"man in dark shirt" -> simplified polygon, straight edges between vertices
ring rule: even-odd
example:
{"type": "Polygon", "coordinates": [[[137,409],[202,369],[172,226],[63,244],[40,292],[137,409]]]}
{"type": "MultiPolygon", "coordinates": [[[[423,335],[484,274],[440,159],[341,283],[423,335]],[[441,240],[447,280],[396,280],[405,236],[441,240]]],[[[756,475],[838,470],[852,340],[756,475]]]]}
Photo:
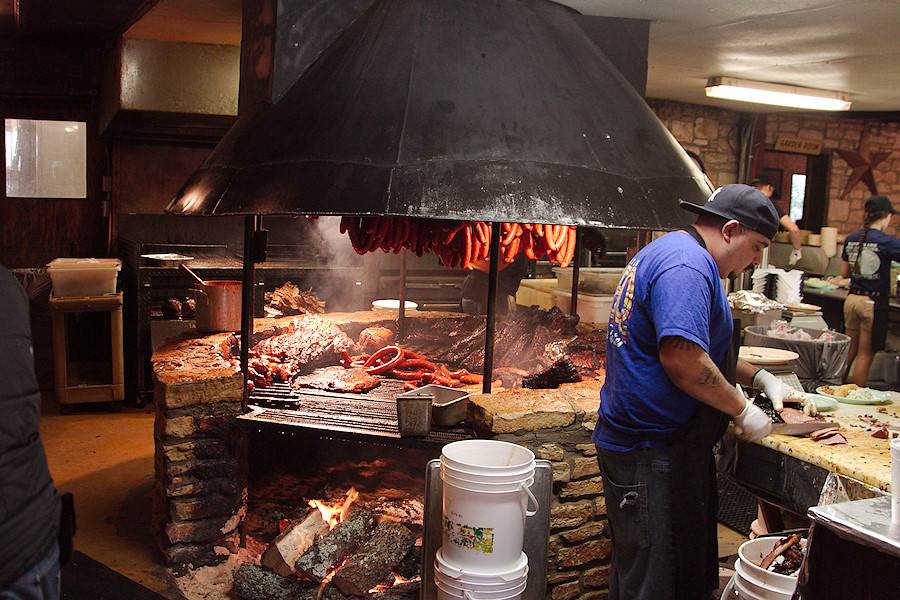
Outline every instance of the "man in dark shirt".
{"type": "Polygon", "coordinates": [[[59,598],[59,560],[58,537],[60,514],[60,498],[50,475],[44,448],[39,434],[40,394],[34,368],[27,293],[8,270],[0,265],[0,600],[18,600],[23,598],[39,600],[55,600],[59,598]]]}

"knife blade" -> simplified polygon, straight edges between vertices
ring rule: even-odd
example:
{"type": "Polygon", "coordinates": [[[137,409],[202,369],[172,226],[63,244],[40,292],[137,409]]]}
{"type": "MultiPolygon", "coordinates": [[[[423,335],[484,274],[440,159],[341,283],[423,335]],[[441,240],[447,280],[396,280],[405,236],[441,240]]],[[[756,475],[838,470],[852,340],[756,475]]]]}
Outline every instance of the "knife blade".
{"type": "Polygon", "coordinates": [[[821,429],[835,427],[839,427],[838,423],[831,422],[812,421],[803,423],[774,423],[773,434],[798,436],[802,436],[821,429]]]}

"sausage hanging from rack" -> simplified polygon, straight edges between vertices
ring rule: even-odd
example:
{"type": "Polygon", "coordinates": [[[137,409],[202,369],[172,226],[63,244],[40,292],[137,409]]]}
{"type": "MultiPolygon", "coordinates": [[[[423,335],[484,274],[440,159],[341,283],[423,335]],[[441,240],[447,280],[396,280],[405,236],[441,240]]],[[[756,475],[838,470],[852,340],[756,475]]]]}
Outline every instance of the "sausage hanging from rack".
{"type": "MultiPolygon", "coordinates": [[[[340,233],[347,233],[356,252],[361,255],[380,249],[384,252],[399,252],[404,247],[420,257],[429,252],[435,254],[444,266],[455,268],[473,269],[472,262],[489,258],[492,223],[477,221],[451,221],[407,217],[345,216],[341,219],[340,233]]],[[[561,225],[502,223],[500,250],[503,261],[511,264],[519,252],[525,252],[529,259],[539,259],[545,256],[550,261],[567,268],[574,255],[576,240],[576,226],[561,225]]]]}

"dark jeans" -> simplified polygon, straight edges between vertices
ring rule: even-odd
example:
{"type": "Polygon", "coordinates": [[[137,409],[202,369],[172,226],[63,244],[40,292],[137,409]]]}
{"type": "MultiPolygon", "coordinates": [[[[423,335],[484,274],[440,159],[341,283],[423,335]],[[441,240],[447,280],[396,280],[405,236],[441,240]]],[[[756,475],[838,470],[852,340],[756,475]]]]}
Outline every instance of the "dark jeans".
{"type": "Polygon", "coordinates": [[[50,552],[34,567],[17,580],[8,588],[0,591],[0,600],[58,600],[60,595],[59,549],[55,542],[50,552]]]}
{"type": "Polygon", "coordinates": [[[609,600],[666,600],[672,598],[676,587],[672,517],[671,511],[672,501],[669,460],[667,451],[645,449],[620,452],[598,448],[598,461],[603,480],[604,493],[613,547],[609,591],[609,600]]]}

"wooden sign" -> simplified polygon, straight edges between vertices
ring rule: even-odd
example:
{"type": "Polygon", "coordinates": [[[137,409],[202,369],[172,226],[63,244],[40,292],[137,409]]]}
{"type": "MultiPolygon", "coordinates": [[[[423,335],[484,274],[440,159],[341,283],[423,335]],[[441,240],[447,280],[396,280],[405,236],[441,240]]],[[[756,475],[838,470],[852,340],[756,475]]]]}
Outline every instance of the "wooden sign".
{"type": "Polygon", "coordinates": [[[808,154],[813,155],[820,154],[824,145],[823,141],[810,140],[801,138],[783,135],[779,135],[774,146],[774,150],[779,151],[808,154]]]}

